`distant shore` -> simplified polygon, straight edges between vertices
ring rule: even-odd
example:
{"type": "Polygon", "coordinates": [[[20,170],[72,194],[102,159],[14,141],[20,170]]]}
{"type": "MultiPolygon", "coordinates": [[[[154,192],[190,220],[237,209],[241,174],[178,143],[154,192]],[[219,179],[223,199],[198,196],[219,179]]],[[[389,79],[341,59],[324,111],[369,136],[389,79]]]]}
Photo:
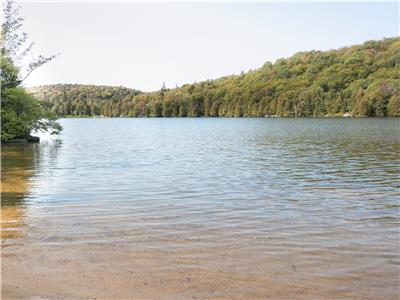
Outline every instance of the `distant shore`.
{"type": "Polygon", "coordinates": [[[244,119],[261,119],[265,118],[278,119],[301,119],[334,118],[397,118],[399,117],[384,116],[386,117],[366,116],[352,116],[336,115],[314,116],[316,117],[310,116],[311,117],[305,116],[301,116],[297,117],[291,116],[265,116],[261,117],[251,116],[243,116],[239,117],[231,116],[196,116],[198,117],[190,116],[181,117],[177,116],[168,117],[148,116],[94,116],[82,115],[80,116],[69,115],[65,116],[59,116],[60,119],[70,119],[68,118],[75,119],[73,118],[82,119],[87,118],[94,119],[111,118],[115,119],[119,118],[140,119],[146,118],[157,119],[173,119],[171,118],[179,119],[202,118],[209,118],[244,119]]]}

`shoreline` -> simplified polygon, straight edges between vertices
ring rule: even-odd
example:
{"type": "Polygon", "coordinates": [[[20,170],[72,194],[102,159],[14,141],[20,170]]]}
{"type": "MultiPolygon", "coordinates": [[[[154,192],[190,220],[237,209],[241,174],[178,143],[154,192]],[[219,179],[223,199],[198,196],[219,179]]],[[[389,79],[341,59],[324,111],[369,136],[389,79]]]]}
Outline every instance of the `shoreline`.
{"type": "Polygon", "coordinates": [[[21,144],[34,143],[38,143],[40,142],[40,138],[36,136],[28,135],[27,137],[12,139],[5,141],[1,141],[1,144],[21,144]]]}
{"type": "Polygon", "coordinates": [[[343,119],[363,119],[367,118],[374,119],[391,119],[400,118],[395,116],[394,117],[390,116],[379,117],[375,116],[336,116],[328,115],[324,116],[308,117],[305,116],[301,117],[279,116],[268,116],[263,117],[249,116],[236,117],[232,116],[190,116],[182,117],[176,116],[172,117],[142,116],[135,116],[137,117],[131,116],[87,116],[81,115],[83,116],[59,116],[58,119],[105,119],[109,118],[116,119],[122,118],[129,119],[147,119],[145,118],[154,119],[190,119],[209,118],[214,119],[218,118],[227,119],[343,119]]]}

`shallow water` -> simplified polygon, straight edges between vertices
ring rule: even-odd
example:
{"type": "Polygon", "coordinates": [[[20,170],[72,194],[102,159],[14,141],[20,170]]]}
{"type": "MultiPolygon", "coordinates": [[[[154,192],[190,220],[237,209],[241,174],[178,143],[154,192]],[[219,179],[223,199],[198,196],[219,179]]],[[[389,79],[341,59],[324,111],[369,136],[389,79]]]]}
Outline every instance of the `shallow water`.
{"type": "Polygon", "coordinates": [[[399,119],[189,119],[63,119],[64,133],[57,138],[45,139],[38,145],[7,145],[2,147],[2,279],[3,297],[151,299],[308,299],[312,298],[398,299],[400,268],[400,217],[400,162],[399,119]]]}

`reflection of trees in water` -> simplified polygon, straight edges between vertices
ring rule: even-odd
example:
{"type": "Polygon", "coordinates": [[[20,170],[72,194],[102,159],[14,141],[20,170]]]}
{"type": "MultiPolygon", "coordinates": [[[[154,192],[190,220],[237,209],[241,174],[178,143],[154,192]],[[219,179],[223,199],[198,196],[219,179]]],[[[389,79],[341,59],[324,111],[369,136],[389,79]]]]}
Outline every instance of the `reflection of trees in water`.
{"type": "Polygon", "coordinates": [[[21,230],[24,225],[24,203],[25,195],[29,192],[28,179],[33,175],[35,167],[35,153],[36,155],[38,145],[27,144],[29,145],[6,145],[2,146],[1,161],[2,168],[1,169],[1,215],[2,217],[1,221],[2,239],[18,238],[21,234],[21,230]]]}
{"type": "Polygon", "coordinates": [[[35,173],[42,158],[43,152],[48,155],[48,151],[42,151],[48,147],[52,158],[54,158],[61,143],[57,142],[49,144],[24,144],[2,145],[1,154],[1,239],[16,238],[20,236],[24,225],[24,221],[26,202],[26,198],[29,193],[29,180],[35,173]]]}
{"type": "Polygon", "coordinates": [[[6,206],[22,204],[25,195],[28,191],[28,178],[33,175],[35,163],[34,160],[38,145],[27,144],[29,145],[10,145],[2,146],[1,162],[2,164],[1,174],[2,180],[1,190],[2,200],[2,207],[6,206]]]}

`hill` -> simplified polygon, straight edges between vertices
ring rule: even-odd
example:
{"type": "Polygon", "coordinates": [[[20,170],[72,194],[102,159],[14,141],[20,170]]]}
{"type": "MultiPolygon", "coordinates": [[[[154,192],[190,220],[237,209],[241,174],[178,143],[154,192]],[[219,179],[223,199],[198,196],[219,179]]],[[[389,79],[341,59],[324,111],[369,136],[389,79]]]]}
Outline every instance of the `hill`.
{"type": "Polygon", "coordinates": [[[119,87],[76,85],[59,85],[43,86],[29,89],[39,98],[50,103],[54,112],[61,116],[95,116],[100,115],[114,117],[126,116],[131,117],[196,117],[200,116],[255,117],[273,116],[296,117],[342,116],[347,113],[354,116],[400,116],[400,37],[370,41],[361,44],[336,50],[299,52],[288,58],[278,60],[274,63],[267,62],[261,68],[238,75],[234,75],[192,84],[187,84],[175,89],[163,89],[149,93],[142,93],[135,90],[119,87]]]}

